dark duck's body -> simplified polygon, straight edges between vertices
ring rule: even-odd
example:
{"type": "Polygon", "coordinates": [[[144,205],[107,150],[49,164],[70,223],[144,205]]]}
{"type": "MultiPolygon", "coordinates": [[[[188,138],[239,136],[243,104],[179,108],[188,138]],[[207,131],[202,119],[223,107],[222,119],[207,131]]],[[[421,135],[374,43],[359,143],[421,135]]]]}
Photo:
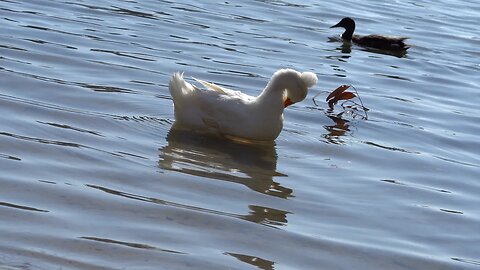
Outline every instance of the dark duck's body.
{"type": "Polygon", "coordinates": [[[365,35],[367,36],[355,35],[353,34],[355,29],[355,24],[354,20],[348,17],[344,17],[340,22],[330,28],[341,27],[345,28],[345,32],[341,36],[343,40],[352,41],[360,45],[379,49],[388,50],[405,50],[409,48],[403,41],[408,38],[404,37],[392,37],[377,35],[365,35]]]}

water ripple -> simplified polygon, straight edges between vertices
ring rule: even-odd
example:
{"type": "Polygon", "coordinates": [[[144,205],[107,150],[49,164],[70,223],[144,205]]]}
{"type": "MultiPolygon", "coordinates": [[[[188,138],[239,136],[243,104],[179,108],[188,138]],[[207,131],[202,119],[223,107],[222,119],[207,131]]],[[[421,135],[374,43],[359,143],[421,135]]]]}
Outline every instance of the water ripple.
{"type": "Polygon", "coordinates": [[[253,222],[274,228],[279,225],[283,225],[287,222],[285,217],[288,212],[285,211],[257,206],[250,206],[251,212],[247,215],[242,215],[225,212],[189,205],[177,203],[155,198],[147,197],[130,193],[128,193],[99,186],[87,184],[86,186],[95,189],[103,191],[110,194],[136,200],[183,209],[204,213],[217,215],[236,218],[253,222]]]}
{"type": "Polygon", "coordinates": [[[1,220],[0,263],[23,269],[85,269],[158,268],[239,269],[316,269],[320,266],[327,269],[379,269],[453,269],[478,267],[478,245],[471,236],[478,234],[479,155],[478,76],[479,37],[476,30],[480,7],[476,1],[397,2],[359,1],[319,1],[257,0],[234,2],[145,0],[21,1],[0,1],[0,141],[0,212],[1,220]],[[168,87],[171,74],[177,71],[256,95],[264,88],[271,75],[281,67],[317,73],[319,84],[308,93],[306,100],[284,110],[284,130],[275,143],[254,145],[174,130],[174,108],[168,87]],[[332,25],[347,15],[356,18],[356,34],[408,35],[409,51],[398,53],[381,51],[343,42],[332,25]],[[353,118],[339,108],[330,113],[322,99],[316,107],[309,102],[321,89],[334,89],[343,84],[353,84],[370,110],[368,119],[353,118]]]}

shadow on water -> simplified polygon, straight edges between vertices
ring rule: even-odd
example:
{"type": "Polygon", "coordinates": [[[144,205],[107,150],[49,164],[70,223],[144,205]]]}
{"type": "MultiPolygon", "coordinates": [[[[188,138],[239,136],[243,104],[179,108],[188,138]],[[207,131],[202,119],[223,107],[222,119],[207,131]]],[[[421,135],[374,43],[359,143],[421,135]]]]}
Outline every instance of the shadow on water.
{"type": "Polygon", "coordinates": [[[266,194],[283,198],[287,198],[292,196],[292,189],[284,187],[279,183],[274,181],[272,177],[287,176],[276,171],[277,163],[277,155],[274,143],[248,143],[238,142],[219,137],[212,136],[194,133],[173,126],[167,136],[167,145],[160,149],[159,166],[163,169],[174,171],[196,176],[242,184],[255,191],[266,194]]]}

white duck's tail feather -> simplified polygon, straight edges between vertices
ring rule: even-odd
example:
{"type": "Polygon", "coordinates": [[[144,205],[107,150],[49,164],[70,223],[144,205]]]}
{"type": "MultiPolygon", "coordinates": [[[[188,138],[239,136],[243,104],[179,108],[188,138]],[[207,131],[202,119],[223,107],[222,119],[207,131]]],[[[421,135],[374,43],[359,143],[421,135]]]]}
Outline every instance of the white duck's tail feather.
{"type": "Polygon", "coordinates": [[[205,87],[211,90],[218,92],[218,93],[226,95],[227,94],[223,88],[213,83],[208,82],[192,77],[194,80],[201,84],[205,87]]]}
{"type": "Polygon", "coordinates": [[[303,82],[304,82],[308,89],[309,88],[313,86],[318,82],[318,78],[317,78],[316,74],[315,74],[311,72],[304,72],[302,73],[301,74],[301,78],[303,82]]]}
{"type": "Polygon", "coordinates": [[[194,86],[184,80],[183,75],[183,73],[175,72],[172,77],[169,83],[169,90],[171,95],[173,99],[174,104],[178,105],[185,96],[190,94],[191,92],[195,90],[194,86]]]}

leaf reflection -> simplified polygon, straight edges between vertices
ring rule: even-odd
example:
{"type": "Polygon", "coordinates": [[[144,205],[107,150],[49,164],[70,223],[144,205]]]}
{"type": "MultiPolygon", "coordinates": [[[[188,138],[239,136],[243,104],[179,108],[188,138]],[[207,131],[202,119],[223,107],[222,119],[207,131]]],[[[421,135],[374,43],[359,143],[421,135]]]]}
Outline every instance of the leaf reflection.
{"type": "Polygon", "coordinates": [[[328,131],[328,134],[324,134],[323,136],[329,143],[338,144],[344,144],[344,140],[341,138],[346,135],[346,133],[350,131],[349,126],[350,128],[350,121],[341,118],[333,115],[328,115],[327,113],[327,117],[334,121],[334,125],[327,125],[323,127],[328,131]]]}
{"type": "Polygon", "coordinates": [[[287,221],[287,214],[290,214],[290,212],[285,211],[271,208],[253,205],[249,205],[250,213],[246,215],[244,219],[257,223],[264,224],[280,226],[286,225],[287,221]]]}
{"type": "Polygon", "coordinates": [[[241,261],[257,267],[258,268],[264,270],[273,270],[274,268],[274,264],[275,262],[260,258],[259,257],[242,254],[235,253],[225,252],[224,255],[229,255],[241,261]]]}

